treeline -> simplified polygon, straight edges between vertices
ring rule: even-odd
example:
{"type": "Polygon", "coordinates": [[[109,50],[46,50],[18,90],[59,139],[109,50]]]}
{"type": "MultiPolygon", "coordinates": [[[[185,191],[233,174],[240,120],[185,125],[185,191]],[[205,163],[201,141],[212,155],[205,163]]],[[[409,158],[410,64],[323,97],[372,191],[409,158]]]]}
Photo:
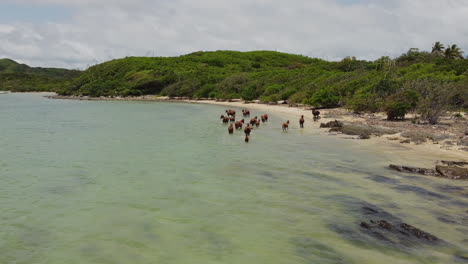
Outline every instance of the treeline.
{"type": "Polygon", "coordinates": [[[16,92],[47,91],[55,91],[71,85],[71,80],[76,77],[77,77],[80,71],[54,68],[38,68],[30,67],[24,64],[20,64],[10,59],[0,59],[0,90],[4,90],[16,92]]]}

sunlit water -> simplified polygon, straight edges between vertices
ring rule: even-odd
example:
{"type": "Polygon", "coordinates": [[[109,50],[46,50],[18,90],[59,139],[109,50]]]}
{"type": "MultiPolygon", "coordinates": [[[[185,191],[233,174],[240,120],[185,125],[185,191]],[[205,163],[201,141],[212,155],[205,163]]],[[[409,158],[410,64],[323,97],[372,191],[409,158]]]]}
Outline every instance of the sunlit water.
{"type": "Polygon", "coordinates": [[[357,147],[356,142],[314,133],[310,125],[301,131],[294,122],[289,132],[283,133],[279,126],[284,119],[270,113],[271,121],[252,132],[251,143],[245,144],[241,131],[231,136],[218,119],[225,109],[218,106],[171,103],[113,102],[50,100],[36,94],[7,94],[0,97],[0,263],[282,263],[464,263],[468,246],[468,183],[400,174],[386,169],[391,157],[383,153],[357,147]],[[403,246],[383,242],[362,233],[359,223],[373,219],[359,211],[369,203],[447,242],[443,245],[410,244],[403,246]]]}

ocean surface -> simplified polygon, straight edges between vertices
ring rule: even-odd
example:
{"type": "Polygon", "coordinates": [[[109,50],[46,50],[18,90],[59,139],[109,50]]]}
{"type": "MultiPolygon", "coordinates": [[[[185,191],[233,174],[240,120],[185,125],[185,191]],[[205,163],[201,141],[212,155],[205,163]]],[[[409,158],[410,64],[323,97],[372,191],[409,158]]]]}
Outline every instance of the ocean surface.
{"type": "MultiPolygon", "coordinates": [[[[143,102],[77,101],[46,99],[40,94],[2,94],[0,98],[0,263],[62,264],[67,263],[256,263],[318,263],[468,263],[468,183],[402,174],[387,169],[392,157],[386,152],[359,147],[356,141],[321,134],[309,124],[302,130],[294,119],[289,132],[282,132],[280,127],[285,118],[271,113],[269,123],[253,130],[250,143],[246,144],[240,131],[231,136],[219,119],[226,107],[198,104],[143,102]],[[400,234],[377,227],[366,229],[360,223],[385,220],[409,224],[439,238],[435,242],[409,234],[400,234]]],[[[253,115],[264,114],[252,110],[253,115]]]]}

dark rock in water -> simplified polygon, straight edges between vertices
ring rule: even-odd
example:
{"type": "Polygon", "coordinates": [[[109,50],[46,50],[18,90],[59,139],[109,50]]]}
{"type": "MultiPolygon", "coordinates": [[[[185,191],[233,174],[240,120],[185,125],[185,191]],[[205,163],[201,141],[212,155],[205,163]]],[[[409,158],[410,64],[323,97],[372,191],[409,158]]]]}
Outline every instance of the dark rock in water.
{"type": "Polygon", "coordinates": [[[419,168],[418,167],[402,166],[391,164],[388,166],[392,169],[400,172],[420,174],[421,175],[440,177],[449,179],[458,180],[468,180],[468,162],[452,161],[440,161],[435,167],[435,169],[419,168]]]}
{"type": "Polygon", "coordinates": [[[351,197],[335,197],[334,198],[342,199],[347,213],[355,217],[357,221],[352,223],[332,223],[329,225],[331,229],[342,236],[349,241],[359,246],[368,247],[373,247],[378,246],[411,252],[412,248],[425,245],[434,246],[448,246],[449,244],[438,237],[409,224],[381,208],[367,202],[351,197]]]}
{"type": "Polygon", "coordinates": [[[441,160],[440,163],[450,166],[467,166],[468,164],[468,162],[452,161],[447,161],[441,160]]]}
{"type": "Polygon", "coordinates": [[[320,124],[320,128],[338,128],[343,127],[343,122],[336,120],[332,121],[326,123],[322,123],[320,124]]]}
{"type": "Polygon", "coordinates": [[[448,166],[436,165],[436,171],[441,175],[439,176],[443,177],[456,180],[468,180],[468,168],[464,167],[454,166],[448,166]]]}
{"type": "Polygon", "coordinates": [[[451,199],[450,198],[444,195],[438,193],[432,192],[420,187],[409,185],[400,185],[392,188],[400,191],[409,192],[413,192],[421,196],[425,197],[429,197],[445,200],[451,199]]]}
{"type": "Polygon", "coordinates": [[[389,168],[401,172],[409,173],[413,173],[430,176],[437,176],[438,174],[436,170],[432,169],[421,168],[415,167],[406,166],[402,166],[391,164],[390,163],[389,168]]]}

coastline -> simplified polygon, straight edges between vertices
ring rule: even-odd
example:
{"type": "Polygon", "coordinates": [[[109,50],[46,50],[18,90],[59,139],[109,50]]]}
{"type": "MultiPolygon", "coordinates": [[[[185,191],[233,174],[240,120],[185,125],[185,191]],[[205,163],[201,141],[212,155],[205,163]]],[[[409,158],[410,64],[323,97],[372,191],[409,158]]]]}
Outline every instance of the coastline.
{"type": "MultiPolygon", "coordinates": [[[[438,160],[447,160],[468,161],[468,154],[467,149],[463,150],[463,146],[451,145],[447,145],[443,140],[437,141],[428,140],[424,142],[408,142],[408,139],[402,135],[402,131],[392,134],[386,134],[378,136],[373,136],[368,139],[360,139],[356,136],[352,136],[341,133],[329,132],[328,128],[320,128],[320,124],[336,120],[350,124],[369,125],[373,125],[385,128],[389,128],[393,126],[405,127],[417,131],[427,128],[433,129],[434,126],[424,125],[426,126],[409,125],[409,121],[403,122],[385,121],[383,114],[371,115],[355,115],[341,108],[337,109],[320,109],[321,117],[318,121],[314,121],[310,107],[292,106],[285,104],[276,104],[246,103],[240,100],[228,101],[220,101],[205,99],[201,99],[197,100],[185,98],[175,98],[151,96],[131,97],[121,98],[117,97],[113,98],[101,97],[100,98],[50,95],[45,97],[52,99],[77,100],[100,101],[133,101],[156,102],[170,102],[204,104],[218,105],[229,107],[245,108],[265,113],[273,113],[284,118],[285,120],[291,120],[293,128],[296,124],[295,120],[304,114],[305,122],[305,129],[309,129],[312,134],[326,135],[338,138],[342,140],[354,140],[357,147],[372,150],[384,151],[386,155],[388,155],[392,162],[413,166],[432,166],[438,160]]],[[[447,135],[450,134],[442,128],[440,133],[447,135]]]]}

